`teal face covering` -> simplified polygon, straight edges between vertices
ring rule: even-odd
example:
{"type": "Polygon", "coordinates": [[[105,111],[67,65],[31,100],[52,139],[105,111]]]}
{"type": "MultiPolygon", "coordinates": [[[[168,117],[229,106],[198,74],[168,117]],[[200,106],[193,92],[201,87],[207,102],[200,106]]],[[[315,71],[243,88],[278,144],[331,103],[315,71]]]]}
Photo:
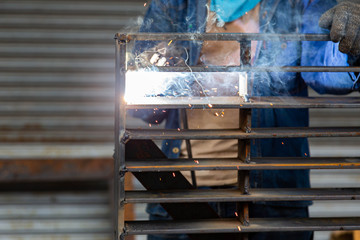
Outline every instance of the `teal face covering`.
{"type": "Polygon", "coordinates": [[[253,9],[261,0],[211,0],[210,9],[212,11],[216,13],[219,22],[230,22],[235,20],[239,18],[245,14],[247,12],[253,9]]]}

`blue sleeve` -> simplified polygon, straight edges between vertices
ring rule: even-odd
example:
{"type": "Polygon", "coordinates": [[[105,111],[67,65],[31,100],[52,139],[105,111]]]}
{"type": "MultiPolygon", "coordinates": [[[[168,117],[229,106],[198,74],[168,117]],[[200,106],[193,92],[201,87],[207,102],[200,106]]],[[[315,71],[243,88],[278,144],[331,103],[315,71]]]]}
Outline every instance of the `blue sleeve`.
{"type": "MultiPolygon", "coordinates": [[[[338,47],[338,43],[328,42],[314,42],[304,41],[302,44],[302,53],[301,66],[349,66],[348,61],[348,55],[339,52],[338,47]]],[[[305,82],[317,92],[321,94],[346,94],[354,90],[358,90],[360,86],[357,86],[355,74],[353,73],[302,73],[302,76],[305,82]]],[[[321,15],[336,4],[336,0],[315,0],[304,9],[302,29],[302,33],[329,33],[329,30],[321,29],[318,25],[318,21],[321,15]]]]}
{"type": "MultiPolygon", "coordinates": [[[[180,32],[185,31],[186,27],[186,23],[181,19],[185,18],[184,13],[185,15],[186,4],[184,0],[153,0],[150,4],[148,9],[144,17],[142,24],[140,28],[140,32],[163,33],[180,32]]],[[[152,41],[137,41],[135,47],[135,54],[138,54],[148,49],[153,47],[160,42],[152,41]]]]}

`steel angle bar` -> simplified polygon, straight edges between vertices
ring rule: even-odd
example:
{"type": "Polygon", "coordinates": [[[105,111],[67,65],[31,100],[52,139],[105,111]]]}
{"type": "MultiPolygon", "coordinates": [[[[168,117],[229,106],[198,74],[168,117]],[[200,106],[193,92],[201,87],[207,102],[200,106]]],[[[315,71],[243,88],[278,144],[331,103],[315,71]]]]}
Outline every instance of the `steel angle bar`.
{"type": "MultiPolygon", "coordinates": [[[[150,71],[163,72],[299,72],[297,73],[304,72],[360,72],[360,67],[343,67],[339,66],[335,67],[319,66],[282,66],[260,67],[254,67],[246,66],[248,67],[236,66],[207,66],[201,67],[197,66],[185,67],[174,67],[168,66],[170,67],[151,67],[150,71]]],[[[148,69],[142,69],[145,70],[150,70],[148,69]]]]}
{"type": "Polygon", "coordinates": [[[130,235],[157,234],[166,234],[201,233],[236,233],[259,232],[298,231],[325,231],[348,230],[360,230],[360,218],[353,217],[355,218],[306,218],[290,219],[274,218],[254,219],[250,218],[250,224],[246,226],[241,225],[239,221],[235,219],[205,220],[200,220],[196,221],[192,220],[176,221],[130,221],[126,222],[126,233],[130,235]]]}
{"type": "Polygon", "coordinates": [[[143,109],[147,108],[152,109],[162,108],[169,109],[212,109],[235,108],[310,108],[360,108],[360,97],[306,97],[290,97],[286,96],[276,97],[251,97],[248,102],[242,97],[237,96],[217,97],[174,97],[169,96],[165,97],[141,97],[127,103],[127,109],[143,109]]]}
{"type": "Polygon", "coordinates": [[[120,40],[129,41],[135,40],[142,41],[166,41],[170,40],[177,41],[239,41],[331,41],[329,34],[270,34],[248,33],[131,33],[127,34],[121,33],[117,33],[114,37],[120,40]]]}
{"type": "Polygon", "coordinates": [[[251,189],[249,194],[244,194],[238,189],[219,189],[209,190],[205,189],[183,190],[153,191],[126,191],[126,203],[167,203],[206,202],[246,202],[269,201],[298,201],[321,200],[360,200],[360,189],[356,188],[347,188],[329,189],[325,188],[299,189],[251,189]]]}
{"type": "Polygon", "coordinates": [[[154,159],[150,161],[143,159],[134,160],[125,162],[127,171],[131,172],[166,171],[176,171],[199,170],[267,170],[276,169],[280,170],[289,169],[360,169],[360,158],[352,157],[339,158],[333,157],[329,158],[323,157],[314,157],[306,158],[299,157],[297,158],[251,158],[250,163],[244,163],[236,158],[222,158],[206,159],[202,158],[186,159],[154,159]]]}
{"type": "Polygon", "coordinates": [[[360,127],[300,127],[298,128],[253,128],[251,132],[249,133],[239,129],[215,129],[203,130],[195,129],[197,130],[170,129],[172,130],[164,129],[149,129],[145,130],[141,129],[128,129],[126,134],[129,139],[139,140],[146,139],[160,140],[171,139],[196,139],[200,140],[223,139],[249,139],[272,138],[287,138],[310,137],[360,137],[360,127]]]}

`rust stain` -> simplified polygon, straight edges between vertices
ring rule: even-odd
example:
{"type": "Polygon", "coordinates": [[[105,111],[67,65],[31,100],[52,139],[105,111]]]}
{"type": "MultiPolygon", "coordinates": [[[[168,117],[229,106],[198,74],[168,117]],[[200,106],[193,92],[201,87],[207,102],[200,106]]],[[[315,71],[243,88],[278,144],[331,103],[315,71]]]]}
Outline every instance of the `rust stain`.
{"type": "Polygon", "coordinates": [[[57,159],[39,160],[35,159],[11,160],[0,160],[0,181],[14,181],[37,180],[42,180],[46,181],[51,180],[60,180],[95,179],[107,179],[112,177],[113,171],[113,159],[109,158],[99,158],[95,159],[57,159]]]}

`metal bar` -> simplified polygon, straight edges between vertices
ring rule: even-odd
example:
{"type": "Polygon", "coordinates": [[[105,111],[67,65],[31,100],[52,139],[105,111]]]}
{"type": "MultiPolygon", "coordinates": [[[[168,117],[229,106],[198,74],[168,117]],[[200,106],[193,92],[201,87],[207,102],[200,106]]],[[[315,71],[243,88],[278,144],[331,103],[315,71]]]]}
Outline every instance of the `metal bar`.
{"type": "Polygon", "coordinates": [[[126,104],[124,98],[125,94],[126,68],[126,41],[116,39],[116,61],[115,65],[116,67],[115,72],[116,76],[115,87],[115,146],[114,173],[114,204],[115,208],[113,213],[114,215],[114,240],[122,239],[124,231],[124,215],[125,181],[125,172],[119,171],[125,168],[125,139],[126,113],[126,104]]]}
{"type": "Polygon", "coordinates": [[[140,41],[165,41],[169,40],[178,41],[178,40],[185,41],[331,41],[329,34],[270,34],[248,33],[188,33],[133,33],[127,34],[117,33],[114,37],[127,41],[137,40],[140,41]]]}
{"type": "Polygon", "coordinates": [[[311,97],[307,98],[303,97],[291,97],[287,96],[275,97],[251,97],[249,102],[245,102],[243,98],[238,96],[231,96],[223,97],[207,97],[209,98],[201,97],[150,97],[138,98],[136,102],[129,102],[127,106],[128,109],[142,109],[147,108],[151,109],[155,108],[178,109],[186,108],[187,109],[198,109],[211,108],[215,109],[230,108],[305,108],[360,108],[360,97],[338,97],[334,98],[326,97],[311,97]]]}
{"type": "Polygon", "coordinates": [[[360,169],[360,158],[353,157],[345,158],[318,158],[314,157],[308,158],[303,158],[251,158],[251,161],[247,164],[242,162],[237,159],[159,159],[155,159],[151,162],[145,159],[128,162],[126,167],[129,172],[167,171],[176,171],[199,170],[276,170],[304,169],[360,169]]]}
{"type": "MultiPolygon", "coordinates": [[[[249,67],[251,64],[251,41],[240,41],[240,61],[241,67],[249,67]]],[[[247,170],[238,170],[237,178],[238,180],[238,188],[241,194],[245,195],[249,193],[250,187],[250,172],[247,170]]],[[[251,132],[251,109],[239,109],[239,130],[246,132],[251,132]]],[[[236,202],[236,215],[237,217],[243,225],[249,225],[249,207],[248,203],[242,202],[236,202]]],[[[238,139],[238,158],[247,164],[250,157],[250,142],[245,139],[238,139]]],[[[244,94],[244,100],[248,102],[249,96],[248,88],[249,82],[249,72],[245,72],[247,81],[246,86],[247,90],[240,89],[240,81],[239,84],[239,91],[244,94]]],[[[244,239],[244,236],[242,236],[238,239],[244,239]]]]}
{"type": "MultiPolygon", "coordinates": [[[[186,109],[182,109],[181,114],[181,116],[184,130],[185,129],[189,129],[187,116],[186,109]]],[[[191,143],[189,139],[188,139],[184,141],[187,143],[186,144],[186,148],[187,152],[189,158],[193,158],[192,152],[191,143]]],[[[196,176],[195,171],[191,171],[191,174],[192,184],[195,188],[197,187],[196,176]]]]}
{"type": "MultiPolygon", "coordinates": [[[[334,67],[328,66],[276,66],[262,67],[240,66],[203,66],[205,67],[200,66],[184,67],[157,67],[153,66],[155,67],[140,69],[135,70],[141,70],[155,72],[195,72],[199,73],[210,72],[254,72],[299,72],[297,73],[306,72],[360,72],[360,67],[352,67],[338,66],[334,67]]],[[[131,68],[130,71],[136,68],[131,68]]]]}
{"type": "Polygon", "coordinates": [[[268,232],[291,231],[324,231],[347,230],[360,230],[360,218],[353,217],[355,218],[306,218],[284,219],[278,218],[254,219],[250,219],[251,223],[247,226],[241,225],[239,221],[234,219],[208,220],[202,220],[194,221],[190,220],[178,221],[140,221],[126,222],[126,230],[129,235],[156,234],[171,234],[196,233],[200,234],[207,233],[239,233],[240,228],[241,233],[254,232],[268,232]]]}
{"type": "Polygon", "coordinates": [[[161,140],[170,139],[198,139],[202,140],[219,139],[249,139],[272,138],[282,138],[315,137],[360,137],[360,127],[301,127],[297,128],[253,128],[251,132],[247,133],[242,130],[236,129],[221,129],[197,130],[165,129],[147,129],[149,130],[135,129],[127,130],[127,134],[130,139],[138,140],[145,139],[161,140]]]}
{"type": "Polygon", "coordinates": [[[239,189],[217,189],[207,190],[203,189],[185,190],[157,191],[126,191],[126,203],[177,203],[200,202],[246,202],[269,201],[299,201],[322,200],[360,200],[360,188],[339,188],[331,189],[327,188],[289,189],[280,188],[276,189],[257,189],[253,189],[247,194],[243,194],[243,191],[239,189]]]}

